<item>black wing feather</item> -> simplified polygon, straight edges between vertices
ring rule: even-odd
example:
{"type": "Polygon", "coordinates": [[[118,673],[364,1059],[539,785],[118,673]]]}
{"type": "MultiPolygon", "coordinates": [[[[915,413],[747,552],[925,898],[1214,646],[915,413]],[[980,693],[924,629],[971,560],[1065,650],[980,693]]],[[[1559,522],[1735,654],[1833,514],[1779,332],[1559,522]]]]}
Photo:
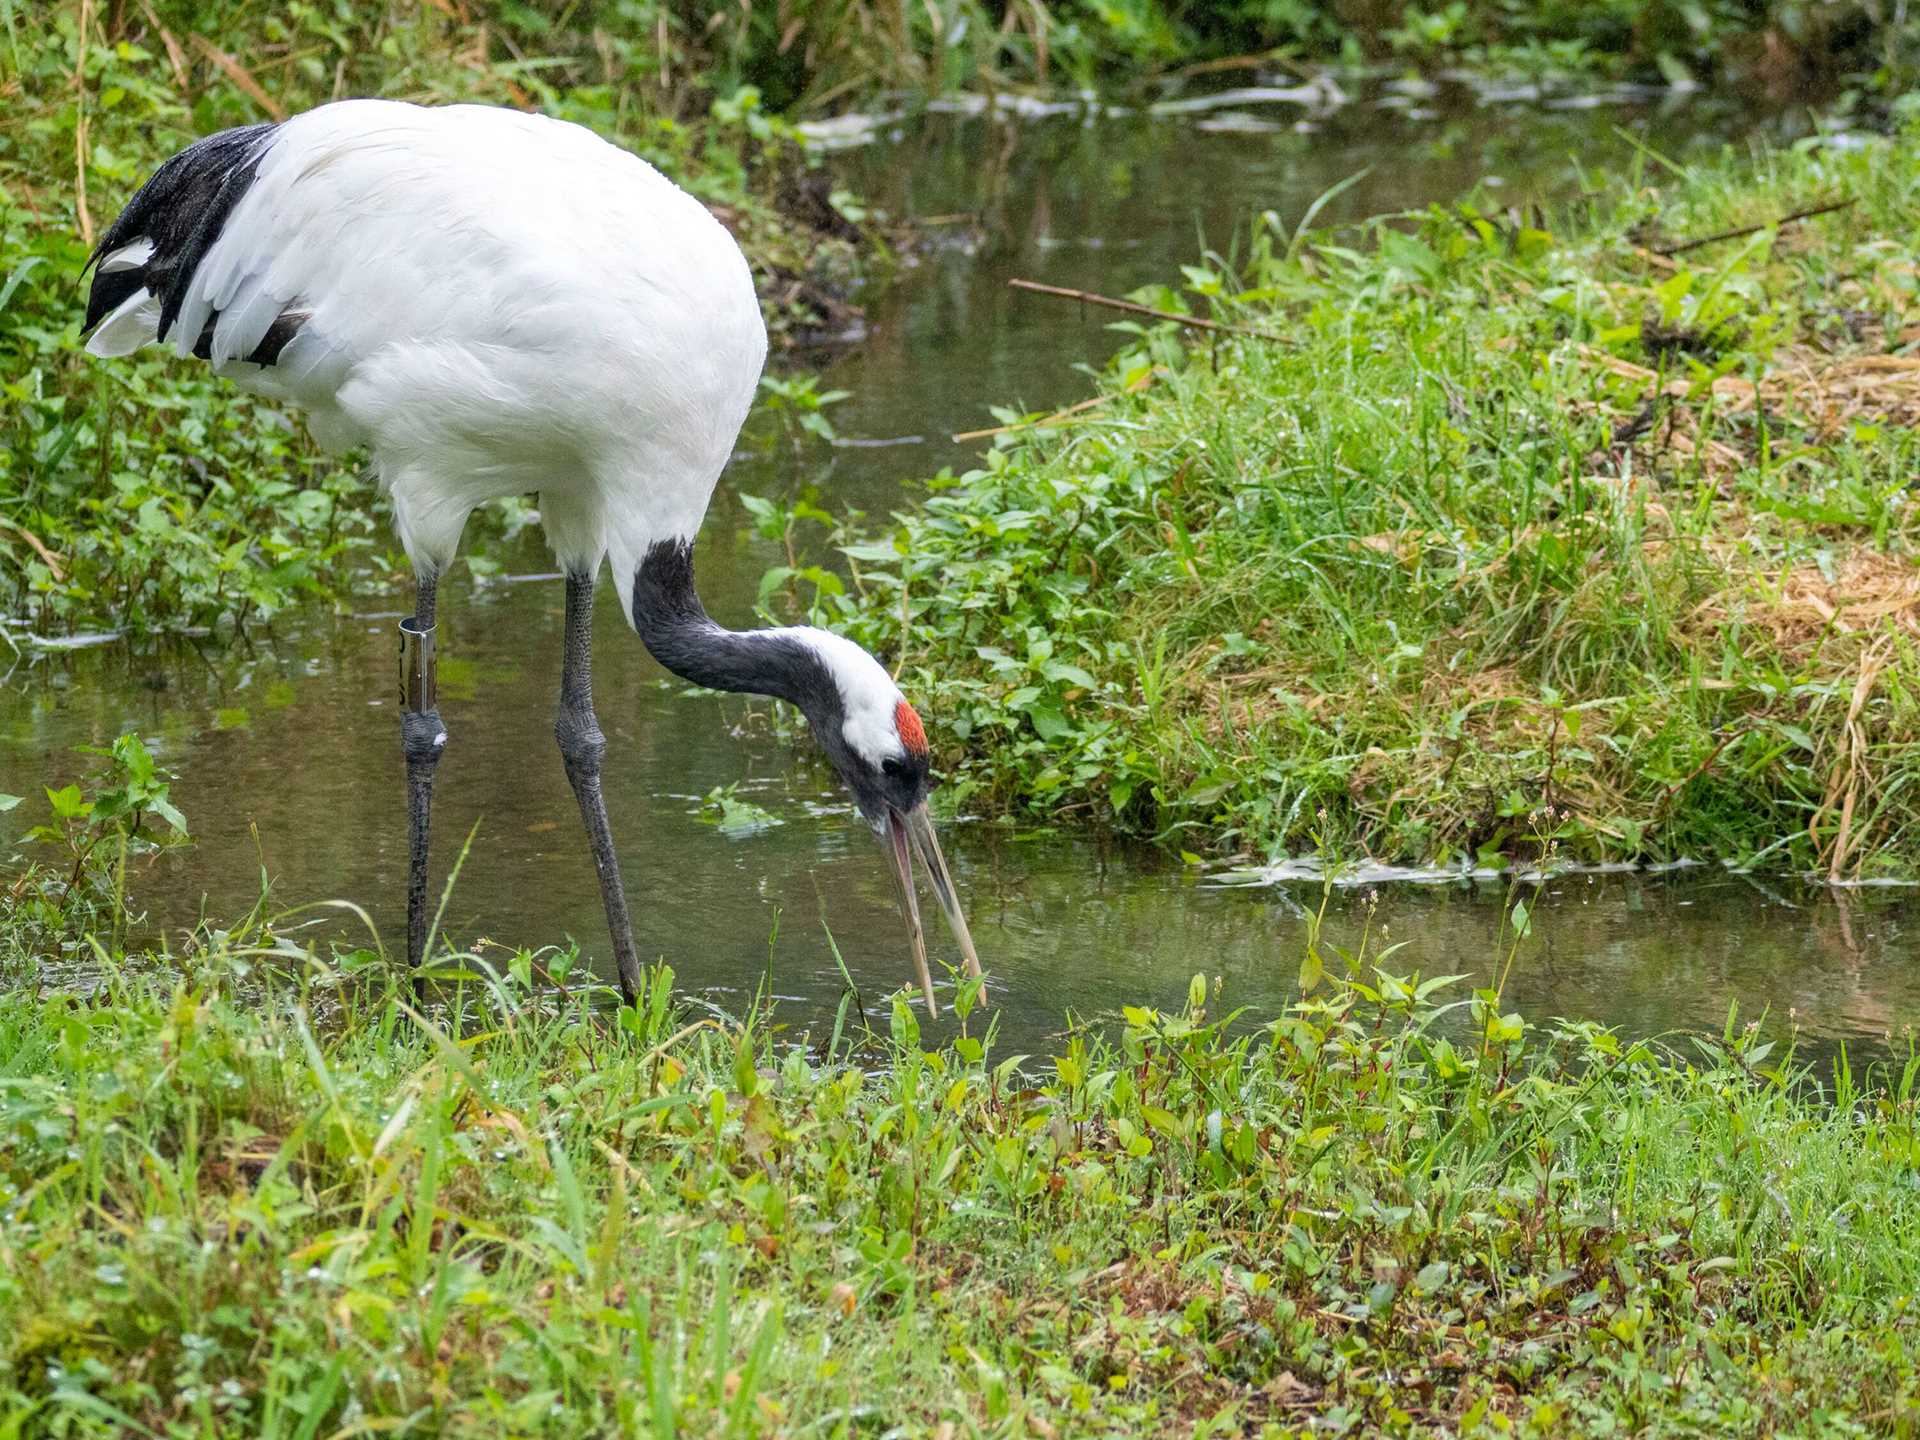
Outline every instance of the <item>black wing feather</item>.
{"type": "MultiPolygon", "coordinates": [[[[88,263],[95,266],[103,256],[144,238],[154,244],[151,256],[141,267],[94,275],[84,326],[90,331],[139,288],[149,289],[162,302],[157,338],[164,340],[178,317],[194,274],[218,239],[232,211],[256,179],[259,161],[273,142],[278,124],[263,123],[220,132],[194,143],[162,164],[103,234],[88,263]]],[[[255,354],[271,349],[275,358],[294,331],[279,335],[279,321],[255,354]]],[[[204,355],[209,336],[203,336],[197,350],[204,355]]]]}

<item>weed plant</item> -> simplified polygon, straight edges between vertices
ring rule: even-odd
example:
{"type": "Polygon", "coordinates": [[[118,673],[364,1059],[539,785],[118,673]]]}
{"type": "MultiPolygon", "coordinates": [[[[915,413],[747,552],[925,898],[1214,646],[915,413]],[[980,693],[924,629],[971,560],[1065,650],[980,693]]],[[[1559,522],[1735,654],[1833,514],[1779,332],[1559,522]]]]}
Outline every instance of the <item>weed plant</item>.
{"type": "Polygon", "coordinates": [[[127,894],[128,864],[188,839],[187,821],[171,800],[172,772],[158,764],[137,732],[121,734],[107,750],[86,750],[102,763],[86,788],[77,782],[43,788],[45,808],[23,796],[0,793],[0,814],[43,815],[18,838],[23,847],[0,889],[0,927],[14,953],[33,953],[37,970],[51,963],[61,975],[71,974],[74,962],[94,957],[93,930],[104,930],[109,943],[118,944],[130,918],[127,894]]]}

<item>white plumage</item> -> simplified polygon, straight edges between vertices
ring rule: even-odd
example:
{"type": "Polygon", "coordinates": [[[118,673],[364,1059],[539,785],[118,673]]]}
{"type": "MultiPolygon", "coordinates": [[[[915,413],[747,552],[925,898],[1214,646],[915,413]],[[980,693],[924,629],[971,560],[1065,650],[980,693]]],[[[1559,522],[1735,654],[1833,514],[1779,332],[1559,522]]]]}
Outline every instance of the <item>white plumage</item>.
{"type": "MultiPolygon", "coordinates": [[[[749,270],[733,239],[702,205],[646,163],[579,127],[512,110],[357,100],[320,107],[278,127],[249,186],[196,270],[170,339],[185,356],[215,314],[210,361],[239,385],[305,409],[315,438],[333,451],[368,445],[410,559],[434,571],[450,563],[468,513],[491,498],[537,491],[547,532],[563,568],[594,570],[609,552],[626,608],[634,566],[654,541],[694,535],[753,396],[767,341],[749,270]],[[245,361],[275,320],[290,309],[309,316],[271,367],[245,361]]],[[[120,305],[89,342],[94,354],[123,354],[154,338],[159,306],[145,290],[120,305]]],[[[102,271],[145,261],[153,244],[142,240],[103,259],[102,271]]]]}

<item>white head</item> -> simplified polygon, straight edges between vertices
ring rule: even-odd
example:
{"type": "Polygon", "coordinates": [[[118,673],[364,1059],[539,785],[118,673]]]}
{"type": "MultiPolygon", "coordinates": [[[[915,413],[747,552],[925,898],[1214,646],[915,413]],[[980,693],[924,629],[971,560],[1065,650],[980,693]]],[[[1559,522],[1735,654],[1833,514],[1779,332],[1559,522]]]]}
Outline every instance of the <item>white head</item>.
{"type": "Polygon", "coordinates": [[[860,646],[838,635],[807,626],[782,631],[812,662],[799,667],[804,677],[786,696],[802,709],[824,751],[850,789],[858,809],[887,851],[902,908],[908,922],[918,972],[929,1009],[934,1003],[913,883],[910,849],[917,850],[937,898],[967,962],[969,973],[979,975],[979,963],[925,804],[931,787],[929,746],[920,719],[884,667],[860,646]]]}
{"type": "Polygon", "coordinates": [[[823,749],[849,787],[861,814],[877,832],[884,828],[890,810],[908,815],[923,805],[930,787],[928,744],[918,716],[884,667],[862,647],[840,635],[811,627],[794,627],[777,633],[794,644],[813,663],[803,666],[801,682],[789,696],[806,714],[823,749]]]}

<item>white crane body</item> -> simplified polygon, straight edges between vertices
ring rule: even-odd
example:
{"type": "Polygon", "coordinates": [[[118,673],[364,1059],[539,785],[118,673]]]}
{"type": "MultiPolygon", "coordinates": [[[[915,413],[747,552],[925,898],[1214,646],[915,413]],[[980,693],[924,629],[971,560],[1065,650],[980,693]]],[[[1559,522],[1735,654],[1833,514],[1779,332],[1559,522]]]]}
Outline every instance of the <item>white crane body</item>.
{"type": "Polygon", "coordinates": [[[768,342],[746,257],[705,206],[639,159],[581,127],[510,109],[354,100],[201,139],[159,168],[101,238],[86,320],[92,354],[117,357],[158,341],[205,360],[240,387],[296,405],[327,449],[366,448],[417,576],[416,615],[400,627],[410,661],[402,719],[412,821],[408,950],[416,964],[424,952],[428,814],[434,771],[447,738],[432,694],[435,589],[473,509],[491,499],[537,492],[543,527],[568,580],[559,740],[600,875],[623,991],[636,995],[641,978],[599,782],[605,742],[591,708],[590,641],[593,581],[610,561],[623,612],[661,663],[701,686],[774,695],[798,705],[892,860],[928,1006],[934,1002],[912,888],[909,841],[919,850],[973,975],[979,968],[925,809],[929,757],[920,722],[883,666],[850,640],[809,626],[730,632],[710,621],[693,587],[692,543],[753,399],[768,342]]]}
{"type": "MultiPolygon", "coordinates": [[[[469,512],[492,498],[538,492],[543,523],[562,568],[594,571],[609,553],[625,611],[637,562],[656,541],[695,535],[756,389],[767,340],[749,269],[735,241],[703,205],[646,163],[580,127],[513,110],[356,100],[310,110],[232,149],[232,162],[256,171],[196,267],[167,338],[186,356],[211,324],[208,360],[239,386],[301,407],[318,442],[334,451],[364,446],[393,502],[398,533],[416,567],[438,571],[450,563],[469,512]],[[248,362],[273,325],[289,314],[300,319],[272,365],[248,362]]],[[[88,345],[95,355],[121,355],[158,337],[161,297],[141,289],[106,316],[88,345]]],[[[102,258],[103,274],[152,253],[144,236],[102,258]]]]}

